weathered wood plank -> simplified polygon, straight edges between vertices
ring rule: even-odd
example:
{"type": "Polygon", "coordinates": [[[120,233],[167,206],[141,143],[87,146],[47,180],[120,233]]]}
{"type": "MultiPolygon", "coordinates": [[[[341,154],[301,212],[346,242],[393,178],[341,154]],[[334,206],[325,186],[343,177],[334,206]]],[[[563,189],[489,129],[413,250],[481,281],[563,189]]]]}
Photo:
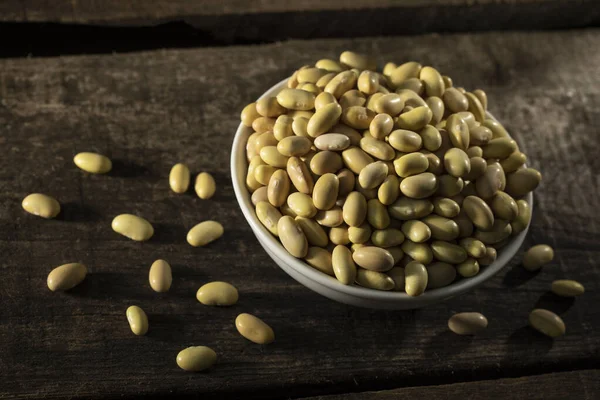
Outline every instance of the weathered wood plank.
{"type": "Polygon", "coordinates": [[[349,394],[311,397],[310,400],[356,400],[367,399],[380,400],[410,398],[419,398],[452,400],[457,399],[466,400],[471,399],[475,400],[484,398],[489,400],[502,399],[562,400],[567,399],[593,400],[597,398],[600,391],[600,370],[586,370],[570,372],[556,373],[519,378],[479,381],[436,386],[411,387],[385,391],[356,393],[349,394]]]}
{"type": "Polygon", "coordinates": [[[246,393],[255,398],[298,397],[509,377],[597,367],[600,353],[600,281],[596,262],[600,257],[600,187],[598,179],[600,145],[597,123],[600,119],[600,53],[592,51],[600,39],[597,29],[554,33],[502,33],[345,40],[294,41],[283,44],[112,55],[0,61],[0,140],[4,151],[0,161],[0,348],[0,397],[45,398],[79,397],[96,398],[173,393],[214,399],[246,393]],[[229,150],[241,108],[304,63],[335,55],[348,48],[376,54],[378,61],[418,59],[452,75],[459,86],[486,88],[493,113],[505,124],[528,154],[531,164],[542,171],[545,179],[536,193],[534,224],[526,244],[549,243],[557,249],[554,264],[535,276],[522,272],[516,259],[495,278],[472,293],[439,305],[413,312],[388,312],[359,309],[337,304],[308,291],[279,270],[258,245],[237,207],[229,179],[229,150]],[[209,170],[218,178],[219,194],[211,201],[170,193],[166,179],[171,165],[179,161],[187,162],[194,171],[209,170]],[[84,284],[69,294],[50,293],[44,285],[48,271],[55,266],[72,261],[84,261],[92,272],[84,284]],[[241,303],[227,310],[202,307],[193,297],[200,284],[213,279],[228,280],[240,288],[241,303]],[[146,244],[131,243],[110,230],[110,219],[122,212],[140,213],[156,225],[156,237],[146,244]],[[219,364],[208,374],[186,374],[175,366],[175,356],[182,347],[197,344],[211,345],[219,354],[219,364]],[[275,328],[277,342],[261,348],[239,337],[232,322],[239,312],[257,313],[275,328]],[[553,342],[526,328],[528,312],[537,304],[557,311],[566,321],[568,335],[553,342]],[[491,322],[486,334],[470,339],[449,334],[445,322],[453,312],[469,310],[483,311],[491,322]],[[25,214],[19,206],[23,197],[34,190],[55,195],[65,207],[61,219],[46,221],[25,214]],[[206,217],[222,221],[227,235],[207,248],[195,249],[185,243],[186,230],[206,217]],[[115,160],[115,171],[108,176],[85,176],[71,164],[72,155],[84,150],[103,152],[115,160]],[[157,296],[147,284],[147,270],[154,259],[163,257],[173,264],[175,278],[171,293],[157,296]],[[586,285],[587,293],[573,302],[548,295],[551,280],[561,277],[578,279],[586,285]],[[131,304],[141,305],[150,315],[151,329],[147,337],[134,337],[127,326],[124,311],[131,304]]]}
{"type": "Polygon", "coordinates": [[[50,2],[43,0],[7,0],[0,3],[0,21],[11,22],[51,22],[78,24],[149,26],[171,21],[183,21],[223,43],[242,43],[249,41],[263,41],[284,40],[290,38],[317,38],[370,36],[432,32],[521,29],[543,29],[587,26],[600,24],[600,11],[595,0],[480,0],[476,2],[468,0],[422,0],[400,1],[376,0],[330,1],[308,0],[292,2],[277,0],[250,1],[230,0],[189,1],[183,0],[130,1],[110,0],[100,2],[93,0],[57,0],[50,2]]]}
{"type": "Polygon", "coordinates": [[[39,21],[68,22],[85,23],[143,19],[150,20],[160,20],[202,15],[216,16],[220,15],[334,11],[400,8],[398,9],[449,7],[469,7],[502,5],[506,8],[535,5],[541,8],[566,5],[577,6],[593,4],[590,0],[569,1],[563,0],[480,0],[476,2],[465,0],[418,0],[400,1],[378,0],[353,0],[349,1],[337,0],[324,2],[317,0],[305,0],[294,2],[278,0],[245,1],[235,0],[211,0],[195,1],[175,0],[171,1],[157,0],[149,1],[133,0],[125,3],[118,0],[108,0],[100,2],[92,0],[57,0],[49,3],[45,0],[30,0],[23,2],[9,0],[3,2],[1,19],[32,22],[39,21]]]}
{"type": "MultiPolygon", "coordinates": [[[[526,5],[567,4],[566,0],[479,0],[475,3],[467,0],[418,0],[400,1],[378,0],[353,0],[349,1],[337,0],[324,2],[317,0],[305,0],[294,2],[278,0],[243,1],[237,0],[213,0],[191,1],[179,0],[169,1],[159,0],[147,1],[135,0],[125,3],[115,0],[110,0],[99,2],[92,0],[79,0],[75,2],[67,0],[59,0],[50,4],[44,0],[29,0],[19,6],[16,2],[6,2],[6,4],[20,10],[27,15],[28,20],[38,20],[48,16],[64,16],[65,20],[74,22],[79,18],[87,18],[91,20],[101,17],[107,20],[132,19],[140,17],[156,19],[178,17],[189,15],[257,14],[264,13],[331,10],[336,11],[351,9],[359,10],[364,9],[384,9],[392,7],[406,8],[421,7],[490,5],[503,4],[509,7],[513,6],[526,5]]],[[[587,3],[585,1],[577,1],[575,5],[587,3]]]]}

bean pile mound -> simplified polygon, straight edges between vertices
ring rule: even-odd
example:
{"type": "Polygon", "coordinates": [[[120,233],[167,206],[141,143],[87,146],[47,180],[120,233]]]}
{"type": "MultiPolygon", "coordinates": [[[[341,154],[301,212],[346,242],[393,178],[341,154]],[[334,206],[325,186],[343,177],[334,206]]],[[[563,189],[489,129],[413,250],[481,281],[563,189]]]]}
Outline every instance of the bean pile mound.
{"type": "Polygon", "coordinates": [[[472,277],[496,259],[497,251],[528,226],[532,209],[523,198],[540,184],[541,173],[525,166],[526,158],[501,124],[487,115],[488,100],[484,91],[454,87],[452,79],[433,68],[413,61],[398,65],[389,63],[378,73],[374,59],[346,50],[338,60],[322,59],[313,66],[304,66],[294,72],[284,88],[274,97],[266,97],[246,106],[241,114],[242,123],[253,130],[247,141],[248,172],[246,182],[259,219],[292,256],[302,259],[317,270],[335,277],[343,284],[355,284],[372,289],[405,291],[409,296],[419,296],[426,290],[447,286],[457,279],[472,277]]]}

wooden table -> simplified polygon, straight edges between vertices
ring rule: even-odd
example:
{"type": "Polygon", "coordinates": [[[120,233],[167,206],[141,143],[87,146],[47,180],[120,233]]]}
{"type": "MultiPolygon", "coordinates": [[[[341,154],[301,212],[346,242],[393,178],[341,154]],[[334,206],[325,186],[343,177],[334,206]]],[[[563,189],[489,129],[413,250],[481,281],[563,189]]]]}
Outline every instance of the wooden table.
{"type": "MultiPolygon", "coordinates": [[[[5,35],[12,38],[34,33],[32,41],[38,43],[31,52],[45,53],[50,47],[70,52],[69,47],[74,38],[80,38],[78,51],[84,53],[96,52],[97,48],[110,52],[110,47],[123,52],[131,47],[144,48],[195,46],[210,44],[215,46],[272,42],[290,39],[347,38],[381,36],[435,32],[466,32],[517,29],[558,29],[600,26],[600,10],[597,0],[327,0],[301,0],[297,1],[277,0],[101,0],[3,0],[0,4],[0,22],[8,22],[5,35]]],[[[3,51],[13,46],[14,40],[6,40],[3,51]]]]}
{"type": "Polygon", "coordinates": [[[595,399],[600,394],[600,270],[597,265],[600,258],[600,74],[599,29],[556,32],[432,35],[379,38],[300,41],[260,45],[142,52],[127,54],[0,60],[0,256],[0,398],[120,398],[140,395],[215,398],[321,398],[325,399],[472,398],[595,399]],[[458,85],[487,90],[491,110],[506,126],[545,178],[535,195],[534,220],[525,247],[538,243],[552,244],[557,254],[553,263],[538,274],[528,274],[519,266],[520,254],[498,276],[471,293],[423,310],[396,312],[353,308],[326,299],[301,286],[276,267],[254,238],[235,201],[229,175],[229,151],[242,107],[304,63],[335,56],[347,48],[376,55],[378,62],[417,59],[450,74],[458,85]],[[211,201],[202,201],[192,194],[176,195],[169,190],[167,176],[172,164],[185,161],[194,172],[209,171],[218,179],[218,193],[211,201]],[[229,309],[200,306],[194,295],[199,286],[210,280],[226,280],[240,288],[240,302],[229,309]],[[135,243],[115,234],[109,226],[113,216],[124,212],[137,213],[153,222],[157,234],[147,243],[135,243]],[[48,272],[57,265],[77,261],[85,263],[91,272],[84,283],[69,293],[51,293],[45,283],[48,272]],[[187,374],[175,365],[176,352],[189,345],[209,345],[219,353],[219,362],[209,373],[187,374]],[[276,343],[263,347],[248,342],[236,332],[233,321],[239,312],[255,313],[275,328],[276,343]],[[560,314],[567,326],[567,335],[553,341],[527,328],[527,315],[533,307],[546,307],[560,314]],[[475,337],[459,337],[447,331],[446,320],[458,311],[481,311],[491,320],[486,333],[475,337]],[[44,220],[24,213],[19,203],[30,192],[45,192],[59,199],[64,210],[57,220],[44,220]],[[186,231],[196,223],[209,218],[223,222],[225,237],[205,248],[191,248],[185,241],[186,231]],[[114,170],[106,176],[89,176],[73,166],[72,156],[81,151],[98,151],[114,159],[114,170]],[[149,265],[157,258],[167,259],[173,267],[174,280],[171,292],[157,295],[149,287],[147,277],[149,265]],[[548,291],[552,280],[565,277],[579,280],[587,286],[585,295],[574,300],[556,298],[548,291]],[[132,335],[125,318],[125,309],[135,303],[149,313],[151,329],[145,338],[132,335]]]}

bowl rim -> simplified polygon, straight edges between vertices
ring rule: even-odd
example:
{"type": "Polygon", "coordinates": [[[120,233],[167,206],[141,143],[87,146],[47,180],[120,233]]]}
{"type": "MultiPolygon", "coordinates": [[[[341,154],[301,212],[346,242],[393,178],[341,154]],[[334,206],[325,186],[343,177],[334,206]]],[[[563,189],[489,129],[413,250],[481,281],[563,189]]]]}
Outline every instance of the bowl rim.
{"type": "MultiPolygon", "coordinates": [[[[529,228],[531,220],[523,231],[516,235],[510,243],[498,251],[497,259],[491,264],[482,269],[477,275],[469,278],[464,278],[445,287],[427,290],[419,296],[413,297],[404,292],[394,291],[383,291],[362,287],[355,284],[351,285],[344,285],[335,278],[317,270],[301,260],[290,255],[280,242],[276,239],[258,219],[251,201],[251,194],[246,187],[245,180],[245,173],[238,173],[240,159],[242,160],[243,171],[247,171],[246,149],[245,142],[252,129],[240,123],[236,131],[232,144],[230,164],[232,182],[235,195],[244,216],[258,240],[279,258],[298,273],[332,290],[351,296],[384,301],[399,301],[407,303],[412,303],[416,306],[425,303],[431,303],[461,294],[473,289],[494,276],[505,267],[518,251],[522,245],[529,228]]],[[[284,79],[267,90],[258,99],[273,95],[278,91],[286,87],[288,79],[284,79]]],[[[531,192],[524,196],[533,213],[533,196],[531,192]]],[[[497,121],[491,113],[487,112],[488,116],[497,121]]]]}

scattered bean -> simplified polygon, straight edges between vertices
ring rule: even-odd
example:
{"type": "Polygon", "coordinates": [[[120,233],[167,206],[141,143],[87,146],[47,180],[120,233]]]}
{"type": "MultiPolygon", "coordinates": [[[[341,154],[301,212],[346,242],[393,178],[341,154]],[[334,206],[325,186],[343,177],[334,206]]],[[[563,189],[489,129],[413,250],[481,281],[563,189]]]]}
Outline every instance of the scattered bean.
{"type": "Polygon", "coordinates": [[[585,292],[584,286],[580,283],[576,281],[572,280],[554,280],[551,287],[552,292],[559,296],[564,297],[573,297],[581,295],[585,292]]]}
{"type": "Polygon", "coordinates": [[[546,245],[542,244],[531,247],[525,254],[523,260],[523,266],[529,271],[534,271],[539,270],[543,266],[547,264],[553,260],[554,256],[554,251],[551,246],[546,245]]]}
{"type": "Polygon", "coordinates": [[[448,321],[448,326],[451,331],[459,335],[475,335],[486,329],[488,325],[488,321],[486,317],[480,313],[474,312],[465,312],[454,314],[448,321]]]}
{"type": "Polygon", "coordinates": [[[177,364],[181,369],[192,372],[199,372],[207,369],[214,365],[217,359],[217,355],[211,348],[204,346],[192,346],[194,347],[189,347],[179,352],[176,359],[177,364]]]}
{"type": "Polygon", "coordinates": [[[195,183],[194,189],[199,198],[204,199],[209,199],[213,197],[216,190],[216,184],[214,179],[211,174],[205,172],[201,172],[197,177],[195,183]]]}
{"type": "Polygon", "coordinates": [[[111,160],[107,157],[103,155],[95,153],[89,152],[83,152],[77,154],[74,158],[74,162],[76,166],[85,171],[94,174],[102,174],[110,172],[112,168],[112,164],[111,160]]]}
{"type": "Polygon", "coordinates": [[[187,235],[187,241],[191,246],[195,247],[204,246],[216,240],[222,236],[224,232],[223,226],[218,222],[209,220],[199,223],[192,228],[190,230],[187,235]]]}
{"type": "Polygon", "coordinates": [[[121,214],[114,218],[111,225],[114,231],[134,241],[145,241],[151,238],[154,233],[154,229],[148,221],[138,216],[130,214],[121,214]]]}
{"type": "Polygon", "coordinates": [[[48,219],[55,218],[59,214],[61,209],[60,205],[58,201],[52,197],[44,194],[37,193],[33,193],[24,198],[22,202],[22,208],[29,213],[44,218],[48,219]]]}
{"type": "Polygon", "coordinates": [[[148,319],[146,314],[140,307],[136,306],[130,306],[126,311],[126,316],[132,331],[135,335],[142,336],[146,334],[149,328],[148,319]]]}
{"type": "Polygon", "coordinates": [[[560,317],[551,311],[543,309],[534,309],[529,315],[529,322],[532,327],[543,334],[552,338],[556,338],[565,334],[566,328],[564,323],[560,317]]]}
{"type": "Polygon", "coordinates": [[[215,281],[205,284],[197,290],[196,296],[197,300],[204,305],[217,306],[230,306],[236,304],[239,297],[238,290],[232,285],[226,282],[215,281]]]}
{"type": "Polygon", "coordinates": [[[257,344],[269,344],[275,340],[275,336],[272,328],[256,316],[247,313],[243,313],[238,315],[235,321],[236,328],[241,335],[247,339],[257,344]]]}
{"type": "Polygon", "coordinates": [[[168,292],[171,286],[172,282],[172,272],[171,267],[167,261],[160,259],[154,262],[151,266],[149,272],[149,281],[151,288],[155,291],[160,293],[164,292],[168,292]]]}
{"type": "Polygon", "coordinates": [[[78,263],[68,263],[55,268],[50,272],[47,278],[47,286],[52,291],[66,291],[80,284],[85,278],[87,274],[87,269],[85,265],[78,263]]]}

